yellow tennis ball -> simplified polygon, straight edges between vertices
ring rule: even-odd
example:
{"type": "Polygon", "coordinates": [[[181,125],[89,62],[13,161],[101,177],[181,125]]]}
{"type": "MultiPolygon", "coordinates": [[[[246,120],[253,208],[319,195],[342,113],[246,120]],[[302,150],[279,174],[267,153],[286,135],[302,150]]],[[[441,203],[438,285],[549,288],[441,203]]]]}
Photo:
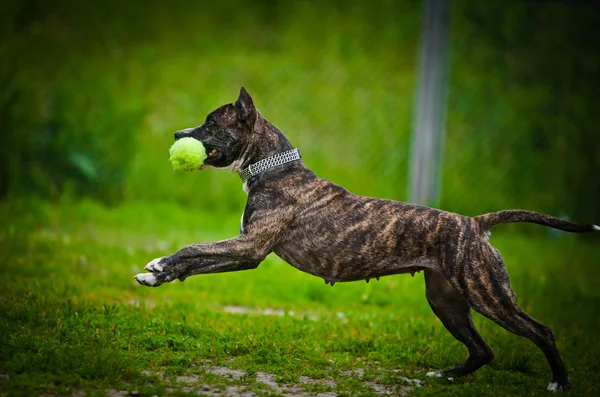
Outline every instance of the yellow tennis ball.
{"type": "Polygon", "coordinates": [[[169,159],[174,169],[178,171],[193,171],[198,170],[203,163],[207,156],[204,145],[199,140],[189,137],[185,137],[177,140],[170,148],[170,157],[169,159]]]}

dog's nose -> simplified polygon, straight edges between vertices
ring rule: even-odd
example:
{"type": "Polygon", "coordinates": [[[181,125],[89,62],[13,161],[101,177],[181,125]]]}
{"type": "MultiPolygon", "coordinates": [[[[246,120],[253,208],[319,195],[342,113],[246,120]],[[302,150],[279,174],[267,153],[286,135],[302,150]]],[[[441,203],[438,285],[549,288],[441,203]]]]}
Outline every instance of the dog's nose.
{"type": "Polygon", "coordinates": [[[175,140],[177,140],[184,137],[188,137],[192,134],[189,134],[195,129],[193,128],[189,128],[175,132],[174,136],[175,140]]]}

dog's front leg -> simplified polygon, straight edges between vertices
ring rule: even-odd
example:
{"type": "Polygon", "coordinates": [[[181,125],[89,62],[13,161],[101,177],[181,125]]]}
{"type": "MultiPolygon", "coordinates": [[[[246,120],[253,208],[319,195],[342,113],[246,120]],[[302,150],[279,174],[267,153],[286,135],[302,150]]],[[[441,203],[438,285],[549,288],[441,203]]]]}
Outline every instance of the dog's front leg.
{"type": "Polygon", "coordinates": [[[230,239],[213,242],[207,242],[192,244],[171,255],[155,259],[144,268],[152,273],[136,274],[135,279],[143,285],[157,286],[163,283],[195,274],[234,271],[255,268],[271,251],[281,236],[282,232],[293,218],[295,200],[289,199],[285,202],[280,196],[276,201],[272,197],[257,194],[250,198],[246,208],[247,223],[242,234],[230,239]],[[265,207],[263,202],[277,202],[276,206],[265,207]]]}
{"type": "Polygon", "coordinates": [[[182,273],[178,277],[179,280],[183,282],[187,277],[200,274],[207,274],[238,271],[249,270],[257,268],[261,262],[241,262],[235,261],[221,262],[214,260],[200,260],[202,261],[193,260],[191,265],[182,273]]]}
{"type": "Polygon", "coordinates": [[[174,254],[168,257],[161,258],[166,265],[174,264],[180,261],[190,260],[195,258],[210,259],[225,261],[262,261],[270,251],[273,238],[268,235],[261,235],[257,233],[248,233],[230,239],[213,242],[205,242],[192,244],[183,248],[174,254]]]}
{"type": "Polygon", "coordinates": [[[158,286],[165,282],[181,279],[193,274],[225,272],[256,268],[259,264],[270,251],[270,239],[263,237],[257,238],[252,235],[242,235],[231,239],[214,242],[197,243],[186,247],[172,255],[156,259],[147,264],[145,270],[152,272],[139,274],[133,277],[141,284],[148,286],[158,286]]]}
{"type": "Polygon", "coordinates": [[[193,275],[202,274],[229,272],[254,269],[258,266],[260,262],[228,261],[224,262],[217,260],[209,259],[196,258],[189,260],[184,260],[177,265],[166,269],[161,266],[157,265],[156,260],[148,264],[145,269],[152,273],[140,273],[134,277],[141,285],[156,287],[161,285],[166,282],[170,282],[176,279],[183,281],[188,277],[193,275]]]}

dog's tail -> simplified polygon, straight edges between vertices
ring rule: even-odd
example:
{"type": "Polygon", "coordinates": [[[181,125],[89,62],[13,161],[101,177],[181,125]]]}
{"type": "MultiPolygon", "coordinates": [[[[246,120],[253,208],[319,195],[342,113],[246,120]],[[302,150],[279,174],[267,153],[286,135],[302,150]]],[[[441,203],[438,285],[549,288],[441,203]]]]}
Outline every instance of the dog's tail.
{"type": "Polygon", "coordinates": [[[494,212],[474,217],[473,219],[479,224],[481,228],[486,230],[495,225],[505,223],[522,222],[526,222],[538,224],[573,233],[580,233],[596,231],[600,231],[600,226],[596,225],[586,225],[578,224],[567,221],[544,214],[536,212],[524,210],[505,210],[494,212]]]}

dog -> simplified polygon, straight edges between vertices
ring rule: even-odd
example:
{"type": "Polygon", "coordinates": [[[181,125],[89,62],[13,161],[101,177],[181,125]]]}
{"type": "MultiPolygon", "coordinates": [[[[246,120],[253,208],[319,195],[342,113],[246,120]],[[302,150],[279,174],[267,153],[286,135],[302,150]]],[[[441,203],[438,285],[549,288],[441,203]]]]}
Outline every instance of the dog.
{"type": "Polygon", "coordinates": [[[391,275],[424,271],[427,300],[433,311],[450,333],[468,348],[469,358],[462,364],[449,370],[429,372],[429,376],[451,378],[469,374],[493,360],[494,353],[475,328],[470,314],[473,309],[511,332],[530,339],[544,352],[554,377],[547,388],[552,391],[569,389],[569,377],[556,346],[552,330],[529,316],[519,307],[500,253],[488,243],[489,229],[494,225],[512,222],[528,222],[576,233],[600,230],[597,225],[580,225],[539,213],[523,210],[506,210],[473,217],[469,217],[413,204],[354,195],[342,187],[319,177],[304,165],[298,152],[275,126],[262,117],[243,86],[235,103],[227,104],[210,113],[202,125],[175,132],[175,138],[192,137],[204,143],[208,156],[200,169],[225,169],[240,174],[248,199],[242,216],[239,236],[227,240],[192,244],[171,255],[155,259],[146,265],[147,272],[134,276],[140,284],[154,287],[178,279],[182,281],[192,275],[255,269],[271,251],[299,270],[323,278],[326,284],[371,279],[391,275]]]}

